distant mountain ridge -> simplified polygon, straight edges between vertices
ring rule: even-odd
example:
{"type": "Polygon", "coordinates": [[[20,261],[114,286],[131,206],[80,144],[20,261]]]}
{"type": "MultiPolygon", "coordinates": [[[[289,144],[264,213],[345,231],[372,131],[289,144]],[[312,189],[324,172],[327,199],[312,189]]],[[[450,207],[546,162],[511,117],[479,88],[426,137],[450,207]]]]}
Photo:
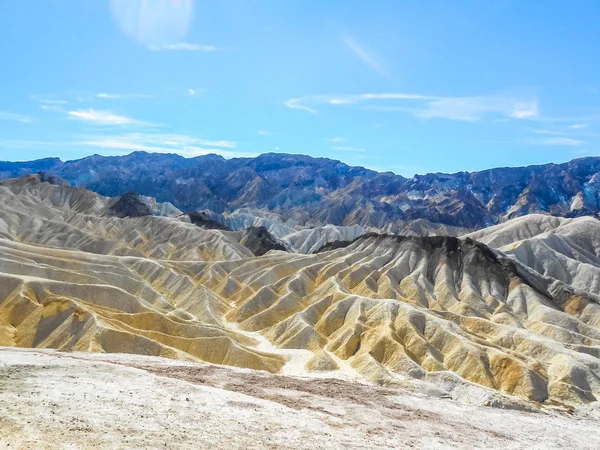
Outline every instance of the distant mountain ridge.
{"type": "Polygon", "coordinates": [[[95,155],[77,160],[63,162],[56,157],[27,162],[0,162],[0,180],[42,171],[52,173],[67,180],[72,186],[85,187],[102,195],[115,197],[131,191],[156,198],[160,202],[170,202],[183,211],[204,210],[220,213],[246,208],[260,215],[274,215],[283,223],[306,226],[336,225],[372,227],[392,232],[400,231],[408,223],[417,219],[463,228],[480,228],[531,213],[541,213],[564,217],[595,216],[600,212],[600,157],[581,158],[565,163],[448,174],[434,173],[407,178],[388,172],[380,173],[360,167],[352,167],[335,160],[298,155],[268,153],[254,158],[227,159],[214,154],[190,158],[177,155],[135,152],[128,155],[107,157],[95,155]]]}

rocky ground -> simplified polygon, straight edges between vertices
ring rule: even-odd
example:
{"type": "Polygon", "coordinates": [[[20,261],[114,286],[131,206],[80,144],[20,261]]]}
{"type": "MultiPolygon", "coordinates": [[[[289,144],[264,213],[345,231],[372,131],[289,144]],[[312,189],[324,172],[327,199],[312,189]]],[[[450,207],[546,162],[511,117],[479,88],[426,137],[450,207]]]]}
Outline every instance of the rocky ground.
{"type": "Polygon", "coordinates": [[[385,388],[333,379],[311,379],[279,376],[263,372],[212,365],[200,364],[136,355],[56,352],[52,350],[0,348],[0,448],[306,448],[317,449],[340,448],[561,448],[600,449],[598,413],[574,414],[567,409],[511,410],[480,406],[455,401],[417,384],[408,384],[404,387],[385,388]]]}

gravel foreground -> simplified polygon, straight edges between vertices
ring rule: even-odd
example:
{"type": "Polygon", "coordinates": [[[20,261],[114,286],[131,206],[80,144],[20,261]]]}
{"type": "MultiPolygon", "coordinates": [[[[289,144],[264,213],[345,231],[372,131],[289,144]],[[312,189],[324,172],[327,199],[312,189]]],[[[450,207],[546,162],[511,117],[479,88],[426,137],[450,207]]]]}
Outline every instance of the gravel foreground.
{"type": "Polygon", "coordinates": [[[216,448],[251,449],[296,448],[311,449],[362,448],[537,448],[542,449],[561,448],[600,449],[600,421],[591,414],[584,416],[571,415],[567,412],[505,410],[467,404],[409,388],[386,388],[332,379],[310,379],[278,376],[263,372],[134,355],[115,354],[65,353],[49,350],[0,348],[0,448],[216,448]]]}

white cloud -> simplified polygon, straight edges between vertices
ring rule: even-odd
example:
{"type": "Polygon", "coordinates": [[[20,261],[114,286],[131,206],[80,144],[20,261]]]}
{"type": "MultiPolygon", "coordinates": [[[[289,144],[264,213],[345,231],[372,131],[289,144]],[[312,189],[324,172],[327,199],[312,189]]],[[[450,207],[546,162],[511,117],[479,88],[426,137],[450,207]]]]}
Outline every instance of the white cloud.
{"type": "Polygon", "coordinates": [[[294,98],[296,99],[291,99],[285,102],[285,106],[289,107],[287,108],[298,109],[303,110],[316,115],[317,111],[316,110],[307,106],[300,104],[306,99],[304,98],[294,98]]]}
{"type": "Polygon", "coordinates": [[[258,130],[257,134],[263,136],[275,136],[275,133],[269,131],[263,130],[258,130]]]}
{"type": "Polygon", "coordinates": [[[335,143],[345,142],[343,141],[347,140],[341,137],[331,137],[333,138],[328,138],[327,141],[335,143]]]}
{"type": "Polygon", "coordinates": [[[187,89],[187,94],[190,96],[195,96],[202,93],[206,91],[205,89],[201,89],[195,88],[193,89],[189,88],[191,89],[187,89]]]}
{"type": "Polygon", "coordinates": [[[372,69],[385,77],[389,77],[389,74],[382,64],[370,53],[360,44],[356,41],[349,35],[343,35],[342,38],[343,41],[354,54],[372,69]]]}
{"type": "Polygon", "coordinates": [[[121,135],[107,136],[87,136],[76,145],[98,148],[125,153],[133,151],[141,151],[161,153],[174,153],[189,157],[211,154],[216,154],[226,157],[235,157],[256,156],[255,154],[233,151],[237,146],[236,142],[225,140],[210,140],[185,135],[153,133],[130,133],[121,135]]]}
{"type": "Polygon", "coordinates": [[[539,130],[534,130],[533,132],[537,134],[553,135],[560,136],[567,134],[563,132],[559,132],[550,130],[541,129],[539,130]]]}
{"type": "Polygon", "coordinates": [[[227,148],[233,148],[237,147],[237,143],[232,141],[226,140],[216,140],[218,141],[213,140],[199,139],[195,139],[193,140],[199,144],[199,145],[210,146],[220,147],[227,148]]]}
{"type": "Polygon", "coordinates": [[[338,98],[333,98],[327,101],[327,103],[334,105],[343,105],[356,103],[356,102],[350,99],[338,98]]]}
{"type": "Polygon", "coordinates": [[[575,129],[584,129],[588,127],[589,125],[586,123],[581,123],[579,124],[574,124],[570,126],[570,128],[575,129]]]}
{"type": "Polygon", "coordinates": [[[344,146],[337,146],[333,147],[333,150],[343,151],[354,152],[365,152],[365,149],[361,148],[352,147],[344,146]]]}
{"type": "Polygon", "coordinates": [[[417,116],[423,118],[438,118],[463,121],[476,121],[481,120],[484,116],[492,114],[504,116],[517,119],[522,119],[535,118],[538,113],[537,101],[525,102],[508,97],[496,96],[483,96],[479,97],[451,97],[431,99],[426,100],[424,106],[415,108],[413,112],[417,116]]]}
{"type": "Polygon", "coordinates": [[[29,123],[33,122],[33,119],[27,116],[19,114],[8,112],[4,112],[0,111],[0,120],[9,121],[14,121],[24,123],[29,123]]]}
{"type": "Polygon", "coordinates": [[[96,94],[97,99],[98,98],[105,99],[115,99],[136,98],[152,98],[152,96],[144,94],[113,94],[103,93],[100,93],[96,94]]]}
{"type": "Polygon", "coordinates": [[[69,111],[68,114],[69,118],[90,122],[100,125],[143,125],[146,123],[127,117],[114,114],[108,111],[100,111],[92,109],[85,110],[81,110],[69,111]]]}
{"type": "Polygon", "coordinates": [[[193,44],[184,42],[179,43],[162,45],[151,45],[147,47],[153,51],[184,51],[207,52],[213,52],[218,50],[218,48],[214,46],[193,44]]]}
{"type": "Polygon", "coordinates": [[[584,141],[579,140],[565,137],[553,137],[549,138],[541,139],[536,139],[528,141],[530,143],[535,145],[554,146],[578,146],[584,144],[584,141]]]}
{"type": "Polygon", "coordinates": [[[514,109],[513,110],[509,117],[520,119],[535,119],[538,115],[538,106],[537,101],[535,102],[517,104],[509,107],[514,109]]]}
{"type": "Polygon", "coordinates": [[[55,105],[51,105],[44,104],[40,105],[40,108],[44,110],[59,112],[64,112],[64,110],[62,107],[55,105]]]}
{"type": "Polygon", "coordinates": [[[39,103],[51,105],[63,105],[69,103],[66,101],[62,100],[53,98],[41,97],[35,95],[31,95],[29,98],[34,101],[35,101],[39,103]]]}
{"type": "Polygon", "coordinates": [[[355,96],[353,96],[360,100],[424,100],[443,99],[444,97],[427,96],[419,94],[405,93],[384,93],[378,94],[368,93],[355,96]]]}
{"type": "Polygon", "coordinates": [[[469,121],[478,121],[487,116],[499,116],[522,120],[526,119],[533,120],[538,118],[538,102],[534,99],[528,100],[520,99],[510,96],[493,95],[487,96],[455,97],[434,96],[411,93],[392,93],[375,94],[371,93],[352,95],[322,95],[296,98],[288,100],[285,105],[290,108],[298,109],[317,114],[317,105],[323,105],[342,106],[352,104],[375,110],[403,112],[425,119],[441,118],[450,120],[469,121]]]}

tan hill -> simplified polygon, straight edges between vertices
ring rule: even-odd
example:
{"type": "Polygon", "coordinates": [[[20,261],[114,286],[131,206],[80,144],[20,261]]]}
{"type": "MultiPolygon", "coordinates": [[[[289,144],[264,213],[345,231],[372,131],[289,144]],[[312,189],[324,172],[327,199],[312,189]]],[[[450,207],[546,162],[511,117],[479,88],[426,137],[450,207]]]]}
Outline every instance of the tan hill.
{"type": "Polygon", "coordinates": [[[529,215],[506,223],[466,235],[497,249],[521,262],[536,272],[550,279],[546,282],[554,285],[555,289],[570,287],[600,302],[600,220],[589,217],[569,219],[539,215],[529,215]]]}
{"type": "MultiPolygon", "coordinates": [[[[577,280],[582,270],[570,268],[571,250],[552,247],[557,256],[546,271],[518,255],[510,238],[501,238],[502,230],[515,226],[511,221],[495,230],[472,236],[484,241],[491,235],[510,256],[469,238],[363,235],[345,247],[306,256],[274,250],[259,258],[238,241],[240,232],[203,229],[175,218],[151,216],[122,218],[106,215],[106,200],[84,190],[42,182],[34,176],[0,183],[0,345],[105,352],[123,352],[202,361],[265,370],[276,373],[367,379],[382,384],[396,384],[408,379],[421,379],[457,396],[469,392],[506,403],[506,394],[537,402],[591,403],[600,395],[600,310],[594,285],[586,291],[577,280]]],[[[597,236],[589,219],[577,219],[562,238],[586,248],[588,260],[577,262],[593,267],[597,236]]],[[[525,246],[544,235],[550,225],[527,224],[528,231],[511,231],[525,246]]]]}

